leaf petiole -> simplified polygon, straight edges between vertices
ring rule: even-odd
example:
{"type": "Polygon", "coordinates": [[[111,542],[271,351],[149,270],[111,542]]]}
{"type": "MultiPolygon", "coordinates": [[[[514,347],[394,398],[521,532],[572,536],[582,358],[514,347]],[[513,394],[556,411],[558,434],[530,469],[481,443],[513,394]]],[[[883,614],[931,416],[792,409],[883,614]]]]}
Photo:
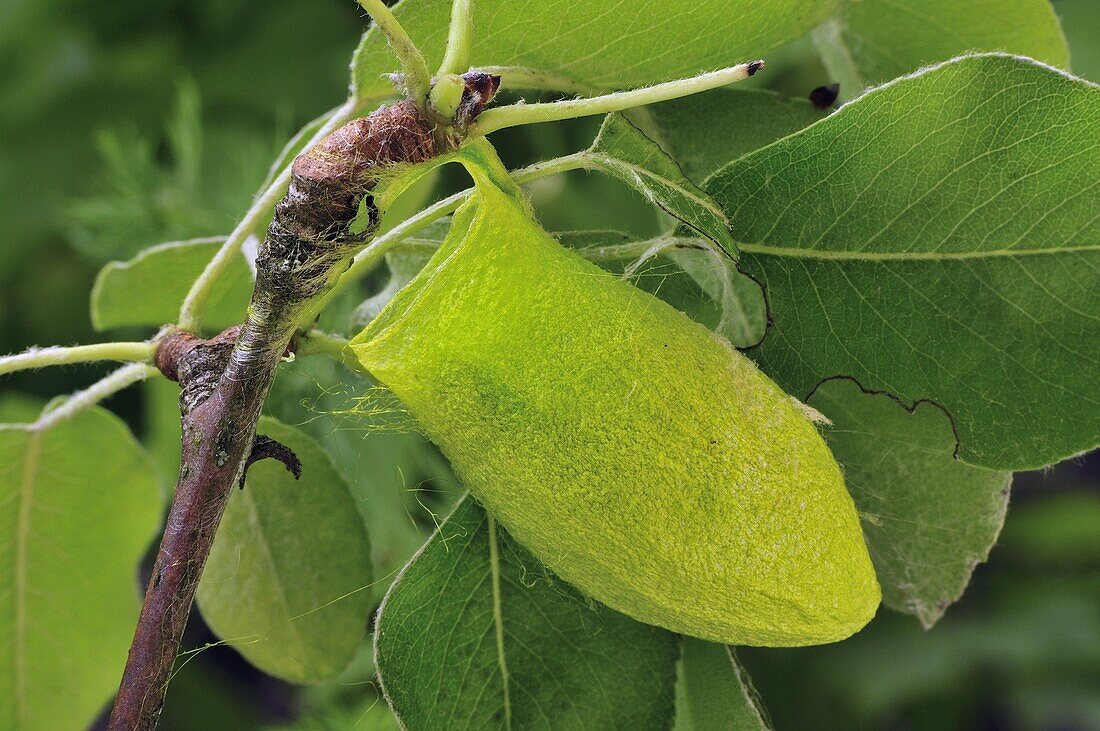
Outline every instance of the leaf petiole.
{"type": "Polygon", "coordinates": [[[404,84],[408,97],[418,104],[423,105],[429,93],[431,77],[426,61],[420,51],[388,7],[380,0],[358,0],[359,5],[368,13],[373,21],[385,35],[404,73],[404,84]]]}
{"type": "MultiPolygon", "coordinates": [[[[475,192],[470,188],[449,196],[422,210],[375,239],[354,257],[351,264],[334,287],[330,290],[321,306],[345,288],[374,269],[383,259],[384,255],[395,248],[404,239],[442,217],[452,213],[475,192]]],[[[512,180],[518,184],[553,174],[585,168],[589,163],[587,150],[574,154],[537,163],[511,173],[512,180]]]]}
{"type": "Polygon", "coordinates": [[[516,104],[487,110],[480,115],[469,131],[471,136],[483,136],[503,128],[615,112],[649,104],[684,97],[744,80],[752,76],[765,65],[761,59],[736,66],[685,79],[673,81],[633,90],[617,92],[596,97],[573,99],[550,103],[528,104],[516,104]]]}
{"type": "Polygon", "coordinates": [[[150,362],[154,356],[157,345],[153,342],[111,342],[87,345],[71,346],[56,346],[32,349],[22,353],[0,357],[0,375],[22,370],[35,369],[50,366],[103,361],[123,361],[150,362]]]}
{"type": "Polygon", "coordinates": [[[452,11],[445,56],[437,72],[437,76],[441,77],[446,74],[461,74],[469,70],[469,64],[472,29],[472,0],[453,0],[452,11]]]}

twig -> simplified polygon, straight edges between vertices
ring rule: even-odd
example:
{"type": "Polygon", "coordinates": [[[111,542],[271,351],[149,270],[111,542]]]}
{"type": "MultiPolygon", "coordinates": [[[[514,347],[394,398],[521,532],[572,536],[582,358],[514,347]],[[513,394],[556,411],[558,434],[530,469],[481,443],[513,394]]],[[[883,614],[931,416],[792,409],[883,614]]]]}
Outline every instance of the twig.
{"type": "Polygon", "coordinates": [[[452,11],[445,56],[437,72],[437,77],[446,74],[461,74],[469,69],[469,62],[472,31],[472,0],[453,0],[452,11]]]}
{"type": "Polygon", "coordinates": [[[206,341],[182,330],[162,337],[155,360],[160,371],[181,383],[182,458],[177,487],[110,722],[112,731],[155,728],[194,595],[229,495],[242,477],[256,439],[256,424],[279,363],[296,331],[335,282],[350,258],[372,232],[380,215],[369,196],[383,170],[394,165],[422,162],[438,153],[431,123],[412,102],[401,102],[341,127],[293,162],[288,194],[280,201],[256,261],[257,279],[245,324],[206,341]],[[361,202],[371,207],[370,227],[359,235],[350,231],[361,202]]]}

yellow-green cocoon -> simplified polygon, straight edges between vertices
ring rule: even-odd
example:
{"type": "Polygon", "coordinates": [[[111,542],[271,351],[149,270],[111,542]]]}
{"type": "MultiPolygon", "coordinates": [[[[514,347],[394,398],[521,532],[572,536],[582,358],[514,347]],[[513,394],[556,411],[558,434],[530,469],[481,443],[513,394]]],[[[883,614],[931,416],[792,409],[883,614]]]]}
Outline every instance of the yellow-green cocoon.
{"type": "Polygon", "coordinates": [[[880,592],[853,504],[835,460],[814,427],[777,385],[725,342],[672,307],[567,251],[537,225],[517,199],[483,180],[476,198],[457,213],[449,236],[430,264],[351,344],[364,367],[397,395],[448,458],[467,487],[508,530],[558,575],[592,597],[636,619],[707,640],[735,644],[789,646],[837,641],[864,627],[877,610],[880,592]]]}

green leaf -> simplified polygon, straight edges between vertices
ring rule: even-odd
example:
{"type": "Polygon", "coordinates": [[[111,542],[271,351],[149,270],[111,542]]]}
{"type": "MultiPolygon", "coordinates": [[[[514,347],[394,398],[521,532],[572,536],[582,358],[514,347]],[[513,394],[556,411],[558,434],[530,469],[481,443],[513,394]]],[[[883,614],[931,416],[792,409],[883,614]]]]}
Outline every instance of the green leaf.
{"type": "MultiPolygon", "coordinates": [[[[636,0],[627,6],[607,0],[571,0],[549,3],[520,3],[503,0],[480,0],[473,5],[472,67],[493,66],[523,67],[545,78],[545,87],[569,91],[630,88],[688,76],[749,60],[804,34],[826,18],[837,6],[836,0],[636,0]]],[[[424,53],[433,69],[442,59],[450,16],[450,3],[433,0],[405,0],[394,7],[394,14],[424,53]]],[[[396,70],[396,63],[379,30],[373,26],[366,34],[352,61],[352,88],[364,103],[394,95],[391,86],[381,75],[396,70]]]]}
{"type": "Polygon", "coordinates": [[[824,117],[826,112],[816,108],[806,100],[791,98],[769,91],[718,89],[712,91],[650,106],[647,110],[653,125],[653,137],[668,154],[672,156],[691,180],[701,182],[718,168],[743,155],[793,133],[824,117]]]}
{"type": "Polygon", "coordinates": [[[589,729],[594,728],[663,729],[672,722],[677,636],[633,621],[583,597],[553,576],[488,517],[472,499],[466,498],[394,582],[380,611],[375,635],[377,668],[389,702],[405,728],[589,729]]]}
{"type": "Polygon", "coordinates": [[[729,234],[728,223],[722,210],[709,196],[686,177],[675,162],[660,147],[620,114],[612,114],[607,116],[592,146],[586,151],[578,155],[586,168],[600,170],[637,189],[650,202],[711,241],[730,256],[736,255],[736,248],[729,234]]]}
{"type": "Polygon", "coordinates": [[[977,51],[999,51],[1031,57],[1064,69],[1069,61],[1067,46],[1058,21],[1048,0],[866,0],[843,4],[837,15],[815,33],[815,40],[827,67],[846,97],[853,97],[867,84],[876,84],[912,71],[924,65],[977,51]]]}
{"type": "MultiPolygon", "coordinates": [[[[177,321],[180,307],[191,286],[220,247],[223,239],[219,237],[161,244],[145,250],[129,261],[108,263],[99,273],[91,296],[91,316],[94,327],[100,331],[123,326],[157,326],[177,321]]],[[[204,310],[204,321],[211,328],[219,329],[243,321],[252,288],[252,276],[249,266],[243,257],[235,257],[227,270],[216,282],[204,310]]]]}
{"type": "Polygon", "coordinates": [[[953,459],[955,442],[947,416],[929,404],[919,404],[911,414],[886,395],[865,394],[851,381],[839,380],[821,384],[809,402],[834,423],[826,433],[828,444],[844,470],[846,483],[861,513],[864,530],[887,607],[916,616],[929,629],[964,592],[975,566],[987,557],[1000,532],[1008,505],[1012,474],[972,467],[953,459]]]}
{"type": "Polygon", "coordinates": [[[735,263],[711,250],[700,246],[701,240],[696,239],[694,244],[679,245],[664,252],[664,256],[693,281],[706,299],[674,297],[663,283],[654,293],[725,338],[736,347],[747,347],[759,342],[765,331],[767,314],[763,294],[759,285],[738,271],[735,263]],[[699,311],[700,303],[712,303],[713,314],[705,318],[699,311]]]}
{"type": "Polygon", "coordinates": [[[7,729],[64,729],[89,727],[116,690],[139,611],[138,565],[159,527],[163,500],[152,465],[123,422],[105,409],[91,408],[48,429],[37,430],[28,425],[0,425],[0,659],[0,727],[7,729]]]}
{"type": "Polygon", "coordinates": [[[302,462],[302,478],[298,481],[276,460],[264,460],[251,465],[244,489],[231,497],[198,590],[199,607],[210,628],[262,671],[293,683],[319,682],[335,676],[347,665],[364,636],[370,608],[371,558],[366,531],[346,483],[321,448],[300,430],[264,416],[257,430],[291,448],[302,462]]]}
{"type": "Polygon", "coordinates": [[[766,731],[770,728],[759,700],[749,678],[737,660],[733,648],[684,636],[678,676],[675,731],[766,731]]]}
{"type": "Polygon", "coordinates": [[[995,469],[1028,469],[1048,464],[1097,445],[1100,425],[1100,382],[1095,378],[1100,321],[1100,225],[1096,192],[1100,177],[1100,88],[1030,61],[998,54],[957,59],[872,91],[821,122],[730,164],[711,177],[708,187],[729,214],[742,253],[741,268],[765,286],[773,325],[753,354],[763,369],[788,391],[804,399],[827,377],[850,376],[868,390],[890,392],[908,405],[930,399],[951,414],[963,461],[995,469]]]}

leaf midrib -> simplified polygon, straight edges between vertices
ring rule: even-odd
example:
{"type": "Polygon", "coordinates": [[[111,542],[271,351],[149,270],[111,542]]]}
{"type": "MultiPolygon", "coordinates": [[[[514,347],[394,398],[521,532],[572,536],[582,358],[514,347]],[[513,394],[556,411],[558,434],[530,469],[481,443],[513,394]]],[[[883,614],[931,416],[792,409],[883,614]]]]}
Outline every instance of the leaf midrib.
{"type": "MultiPolygon", "coordinates": [[[[285,590],[283,581],[274,558],[258,507],[251,496],[255,489],[253,486],[250,493],[247,489],[237,497],[244,499],[252,523],[257,533],[257,543],[260,547],[272,572],[272,577],[277,590],[277,596],[285,611],[290,632],[294,636],[302,657],[306,657],[308,653],[308,647],[295,622],[285,590]]],[[[304,667],[306,662],[297,658],[293,658],[298,660],[304,667]]]]}
{"type": "Polygon", "coordinates": [[[16,710],[15,715],[17,726],[22,725],[26,715],[26,673],[25,662],[26,648],[25,643],[27,619],[26,605],[27,571],[28,558],[27,551],[31,528],[35,485],[43,435],[39,430],[29,430],[20,485],[16,538],[16,559],[14,589],[15,610],[13,668],[16,710]]]}
{"type": "Polygon", "coordinates": [[[1032,249],[997,249],[967,252],[935,252],[927,251],[893,252],[871,252],[812,249],[755,244],[739,243],[739,248],[742,252],[803,259],[866,261],[949,261],[994,258],[1018,258],[1088,252],[1100,252],[1100,244],[1032,249]]]}
{"type": "Polygon", "coordinates": [[[488,524],[488,535],[493,598],[493,611],[499,668],[501,673],[505,719],[505,728],[510,730],[512,726],[512,721],[509,680],[504,644],[504,632],[500,580],[499,554],[496,533],[495,521],[490,514],[487,518],[488,524]]]}

